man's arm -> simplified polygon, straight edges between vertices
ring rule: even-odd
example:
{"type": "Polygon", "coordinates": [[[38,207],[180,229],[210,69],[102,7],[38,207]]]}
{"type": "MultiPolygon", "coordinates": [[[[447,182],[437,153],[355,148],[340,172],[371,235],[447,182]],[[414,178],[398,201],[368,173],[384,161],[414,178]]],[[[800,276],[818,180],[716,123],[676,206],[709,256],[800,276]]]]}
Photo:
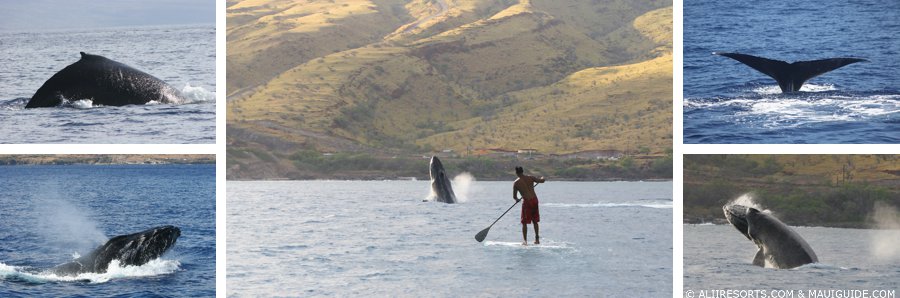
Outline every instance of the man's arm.
{"type": "Polygon", "coordinates": [[[513,199],[518,202],[520,200],[517,196],[518,191],[515,185],[513,187],[513,199]]]}
{"type": "Polygon", "coordinates": [[[544,183],[545,181],[544,177],[536,178],[538,177],[532,177],[535,182],[540,183],[544,183]]]}

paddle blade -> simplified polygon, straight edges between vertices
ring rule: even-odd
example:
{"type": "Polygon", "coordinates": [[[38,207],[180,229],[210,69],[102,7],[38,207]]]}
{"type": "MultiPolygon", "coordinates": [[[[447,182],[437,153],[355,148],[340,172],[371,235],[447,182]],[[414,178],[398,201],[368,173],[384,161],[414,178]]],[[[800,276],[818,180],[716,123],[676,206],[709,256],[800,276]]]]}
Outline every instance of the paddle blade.
{"type": "Polygon", "coordinates": [[[481,231],[475,235],[475,239],[479,242],[482,242],[486,237],[490,229],[490,227],[487,228],[481,231]]]}

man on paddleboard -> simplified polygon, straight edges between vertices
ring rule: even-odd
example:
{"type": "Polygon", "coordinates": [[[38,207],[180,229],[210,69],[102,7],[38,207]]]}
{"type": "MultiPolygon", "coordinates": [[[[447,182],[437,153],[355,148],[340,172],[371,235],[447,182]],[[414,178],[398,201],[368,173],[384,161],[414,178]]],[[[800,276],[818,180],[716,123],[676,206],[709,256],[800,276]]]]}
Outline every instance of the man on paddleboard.
{"type": "Polygon", "coordinates": [[[544,177],[539,178],[532,176],[524,175],[524,170],[520,165],[515,168],[518,179],[514,182],[513,189],[513,197],[517,202],[521,200],[517,196],[518,192],[525,201],[522,205],[521,219],[523,238],[523,245],[527,245],[527,225],[533,222],[535,233],[535,240],[534,244],[540,244],[539,229],[538,223],[540,220],[538,205],[538,199],[534,190],[535,183],[545,183],[544,177]]]}

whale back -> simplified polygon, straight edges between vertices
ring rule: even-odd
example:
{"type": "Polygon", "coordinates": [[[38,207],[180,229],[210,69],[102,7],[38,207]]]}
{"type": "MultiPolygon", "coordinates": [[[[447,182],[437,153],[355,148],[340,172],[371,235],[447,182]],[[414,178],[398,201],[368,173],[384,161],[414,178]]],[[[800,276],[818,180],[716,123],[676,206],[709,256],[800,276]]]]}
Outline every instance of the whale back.
{"type": "Polygon", "coordinates": [[[857,58],[835,58],[807,61],[800,61],[792,63],[744,54],[736,53],[717,53],[714,54],[731,58],[775,79],[783,93],[797,92],[806,81],[812,78],[828,72],[850,64],[868,60],[857,58]]]}
{"type": "Polygon", "coordinates": [[[76,274],[89,272],[102,273],[106,272],[111,261],[118,260],[121,265],[139,266],[159,257],[173,247],[180,234],[180,229],[176,227],[167,225],[149,229],[138,233],[117,236],[112,238],[102,245],[86,255],[71,262],[54,267],[51,271],[60,274],[76,274]]]}
{"type": "Polygon", "coordinates": [[[36,92],[26,106],[26,108],[51,107],[60,105],[63,99],[71,101],[85,99],[90,99],[96,105],[119,106],[134,104],[145,104],[151,101],[156,101],[164,103],[179,103],[184,101],[181,93],[158,78],[119,62],[97,55],[93,55],[82,52],[80,60],[62,69],[45,82],[36,92]]]}

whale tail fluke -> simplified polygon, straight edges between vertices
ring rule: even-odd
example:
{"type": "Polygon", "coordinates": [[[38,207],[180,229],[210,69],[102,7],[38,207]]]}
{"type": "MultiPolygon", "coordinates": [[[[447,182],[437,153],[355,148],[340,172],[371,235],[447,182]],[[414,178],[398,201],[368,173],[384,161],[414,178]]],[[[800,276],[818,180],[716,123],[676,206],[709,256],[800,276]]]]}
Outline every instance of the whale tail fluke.
{"type": "Polygon", "coordinates": [[[777,81],[783,93],[795,92],[799,90],[803,83],[812,78],[847,65],[868,60],[857,58],[835,58],[807,61],[798,61],[793,63],[738,53],[716,52],[712,54],[728,57],[738,61],[754,69],[771,77],[777,81]]]}

